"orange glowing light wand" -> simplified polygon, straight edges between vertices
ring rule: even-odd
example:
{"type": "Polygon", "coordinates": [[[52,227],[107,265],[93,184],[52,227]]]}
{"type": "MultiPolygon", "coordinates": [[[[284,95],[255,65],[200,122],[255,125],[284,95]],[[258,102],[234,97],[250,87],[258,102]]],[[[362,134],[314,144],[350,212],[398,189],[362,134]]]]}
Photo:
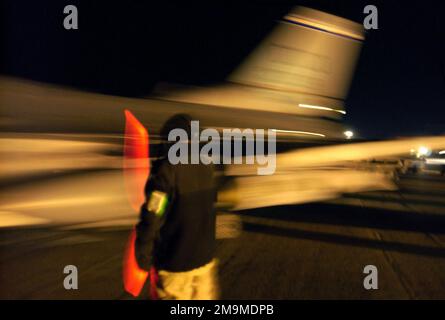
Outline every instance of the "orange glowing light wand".
{"type": "MultiPolygon", "coordinates": [[[[126,117],[124,144],[124,157],[123,162],[124,180],[128,198],[131,205],[134,210],[139,213],[140,208],[144,201],[144,187],[149,175],[150,170],[149,153],[149,138],[147,130],[129,110],[125,110],[125,119],[126,117]]],[[[135,255],[136,228],[133,228],[127,243],[123,259],[123,275],[124,289],[129,293],[135,297],[139,295],[150,273],[139,267],[135,255]]],[[[155,271],[153,267],[151,271],[151,279],[153,282],[155,271]]],[[[153,288],[151,288],[152,293],[153,295],[153,288]]]]}

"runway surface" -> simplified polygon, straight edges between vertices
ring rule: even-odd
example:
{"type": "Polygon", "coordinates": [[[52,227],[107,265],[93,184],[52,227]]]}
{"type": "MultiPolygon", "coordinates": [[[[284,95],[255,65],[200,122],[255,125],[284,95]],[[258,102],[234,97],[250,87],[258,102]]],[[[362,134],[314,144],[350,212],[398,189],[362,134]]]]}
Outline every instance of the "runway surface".
{"type": "MultiPolygon", "coordinates": [[[[348,195],[338,200],[323,203],[267,208],[231,213],[221,213],[217,228],[219,233],[217,256],[220,262],[220,282],[223,299],[445,299],[445,177],[418,175],[402,177],[398,182],[400,190],[393,192],[376,192],[348,195]],[[363,284],[364,275],[363,270],[366,265],[375,265],[378,270],[378,290],[365,290],[363,284]],[[235,226],[240,221],[241,233],[235,226]],[[227,225],[227,220],[231,221],[233,228],[227,225]]],[[[122,225],[103,228],[4,228],[0,234],[0,299],[128,299],[123,290],[121,276],[123,250],[131,227],[122,225]],[[65,290],[63,286],[64,277],[63,270],[66,265],[74,265],[78,268],[79,290],[65,290]]]]}

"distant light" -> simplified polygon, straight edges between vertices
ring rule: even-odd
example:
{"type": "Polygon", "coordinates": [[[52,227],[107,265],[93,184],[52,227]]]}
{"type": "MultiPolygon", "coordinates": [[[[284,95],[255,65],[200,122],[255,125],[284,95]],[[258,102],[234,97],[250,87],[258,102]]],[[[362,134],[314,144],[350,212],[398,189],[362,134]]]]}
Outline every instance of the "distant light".
{"type": "Polygon", "coordinates": [[[327,107],[312,105],[303,104],[299,104],[299,107],[313,109],[323,110],[328,111],[332,111],[337,112],[342,114],[346,114],[346,111],[343,110],[335,109],[327,107]]]}
{"type": "Polygon", "coordinates": [[[285,130],[277,129],[273,129],[271,130],[275,132],[288,133],[298,134],[307,135],[311,135],[316,136],[325,137],[325,135],[320,133],[309,132],[303,131],[285,130]]]}
{"type": "Polygon", "coordinates": [[[348,130],[344,132],[344,136],[345,135],[347,139],[351,139],[354,135],[354,133],[352,131],[348,130]]]}
{"type": "Polygon", "coordinates": [[[445,154],[445,150],[443,150],[439,152],[440,155],[445,154]]]}
{"type": "Polygon", "coordinates": [[[423,156],[427,156],[431,154],[431,150],[428,148],[424,146],[422,146],[418,148],[418,152],[417,155],[418,157],[423,156]]]}

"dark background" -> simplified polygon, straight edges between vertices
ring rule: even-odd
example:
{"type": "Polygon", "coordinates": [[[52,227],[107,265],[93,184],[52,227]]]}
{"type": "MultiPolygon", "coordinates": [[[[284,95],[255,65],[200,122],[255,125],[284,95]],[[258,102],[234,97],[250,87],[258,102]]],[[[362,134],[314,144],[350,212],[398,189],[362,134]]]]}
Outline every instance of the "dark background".
{"type": "Polygon", "coordinates": [[[368,4],[375,4],[379,10],[379,30],[368,30],[346,105],[348,113],[346,120],[362,137],[375,138],[420,134],[445,134],[445,6],[439,1],[384,1],[338,0],[282,2],[250,2],[242,4],[217,2],[209,3],[165,0],[157,3],[149,1],[105,1],[41,0],[33,1],[10,0],[2,2],[2,54],[1,58],[2,74],[70,86],[90,91],[127,96],[147,96],[158,81],[203,85],[221,82],[249,53],[273,27],[276,21],[295,5],[303,5],[338,15],[361,23],[364,19],[363,8],[368,4]],[[63,8],[70,3],[76,5],[79,12],[79,30],[65,30],[63,26],[63,8]]]}

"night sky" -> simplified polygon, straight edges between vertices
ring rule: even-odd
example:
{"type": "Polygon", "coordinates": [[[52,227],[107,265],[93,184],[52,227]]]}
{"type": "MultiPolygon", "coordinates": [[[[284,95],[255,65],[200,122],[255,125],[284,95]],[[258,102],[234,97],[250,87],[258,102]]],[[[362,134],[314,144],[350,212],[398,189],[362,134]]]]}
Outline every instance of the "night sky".
{"type": "Polygon", "coordinates": [[[368,30],[346,105],[348,113],[346,122],[363,137],[380,138],[419,134],[445,134],[445,6],[439,1],[348,1],[247,2],[243,5],[219,2],[211,5],[200,2],[163,1],[155,4],[151,1],[74,1],[70,0],[38,1],[7,0],[2,2],[2,55],[1,60],[2,74],[69,86],[95,92],[127,96],[147,96],[158,81],[203,85],[209,85],[223,81],[274,26],[275,22],[293,6],[299,4],[329,12],[361,23],[364,17],[363,8],[368,4],[375,4],[379,10],[379,30],[368,30]],[[67,31],[63,27],[63,7],[69,4],[75,4],[79,11],[79,29],[67,31]]]}

